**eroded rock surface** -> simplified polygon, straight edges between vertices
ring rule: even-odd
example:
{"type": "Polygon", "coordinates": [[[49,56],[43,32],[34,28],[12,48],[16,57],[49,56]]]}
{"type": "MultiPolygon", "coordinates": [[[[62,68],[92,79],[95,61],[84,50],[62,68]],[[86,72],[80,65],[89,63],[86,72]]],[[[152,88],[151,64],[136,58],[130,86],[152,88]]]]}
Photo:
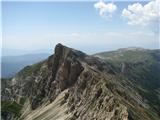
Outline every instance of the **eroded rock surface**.
{"type": "MultiPolygon", "coordinates": [[[[29,120],[95,120],[158,120],[159,116],[157,111],[153,108],[151,113],[149,113],[151,105],[148,102],[144,97],[140,95],[136,87],[137,87],[134,81],[128,79],[125,75],[128,70],[130,70],[130,66],[125,63],[120,64],[120,68],[116,68],[108,62],[97,57],[86,55],[85,53],[67,47],[59,44],[55,48],[54,55],[52,55],[47,59],[35,65],[26,67],[15,76],[10,82],[9,87],[7,85],[8,91],[4,87],[4,92],[8,93],[9,98],[19,103],[24,99],[23,107],[21,111],[20,119],[29,120]]],[[[12,118],[12,120],[16,118],[12,118]]]]}

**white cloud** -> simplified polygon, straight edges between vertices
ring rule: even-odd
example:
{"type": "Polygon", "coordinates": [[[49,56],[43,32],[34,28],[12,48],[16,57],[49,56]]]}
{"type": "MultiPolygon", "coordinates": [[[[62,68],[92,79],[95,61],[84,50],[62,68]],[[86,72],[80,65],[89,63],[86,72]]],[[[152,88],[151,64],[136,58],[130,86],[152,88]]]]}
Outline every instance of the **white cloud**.
{"type": "Polygon", "coordinates": [[[106,3],[108,4],[104,3],[106,2],[100,1],[96,3],[95,2],[94,7],[99,10],[99,15],[103,17],[112,18],[112,14],[117,10],[117,6],[113,3],[106,3]]]}
{"type": "Polygon", "coordinates": [[[158,23],[160,19],[160,8],[158,6],[160,3],[160,1],[158,0],[153,0],[148,3],[144,5],[143,5],[139,3],[135,3],[131,5],[128,5],[128,8],[123,9],[122,14],[122,16],[128,20],[128,22],[126,22],[130,25],[139,25],[143,26],[152,25],[158,25],[158,23]]]}

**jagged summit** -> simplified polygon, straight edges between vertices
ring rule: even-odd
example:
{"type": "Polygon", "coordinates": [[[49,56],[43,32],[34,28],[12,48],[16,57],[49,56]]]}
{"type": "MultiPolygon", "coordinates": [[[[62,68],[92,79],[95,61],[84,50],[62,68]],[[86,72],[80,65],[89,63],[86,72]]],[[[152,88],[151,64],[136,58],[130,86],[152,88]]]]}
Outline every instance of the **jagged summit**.
{"type": "Polygon", "coordinates": [[[76,57],[83,58],[87,55],[86,54],[80,51],[76,50],[72,48],[70,48],[61,44],[62,43],[58,43],[55,47],[55,55],[67,57],[65,56],[70,55],[74,55],[76,57]]]}
{"type": "MultiPolygon", "coordinates": [[[[26,120],[42,120],[40,119],[49,120],[92,120],[90,119],[104,120],[159,120],[159,115],[160,105],[158,96],[159,94],[159,84],[154,84],[159,82],[158,70],[160,70],[158,66],[159,64],[159,59],[155,59],[155,53],[146,51],[145,56],[145,61],[136,60],[138,62],[131,62],[127,63],[129,57],[128,56],[124,59],[122,55],[109,54],[110,60],[106,59],[102,60],[96,57],[88,55],[82,52],[65,46],[61,44],[56,44],[55,51],[48,59],[34,65],[26,67],[22,70],[14,77],[3,85],[2,96],[3,101],[8,101],[3,103],[3,112],[2,116],[4,120],[15,120],[19,119],[26,120]],[[13,112],[12,108],[8,108],[9,104],[16,106],[18,105],[18,113],[13,112]],[[113,61],[121,58],[121,61],[113,61]],[[8,110],[12,110],[11,112],[6,111],[8,110]]],[[[132,58],[138,59],[137,53],[132,55],[132,58]]],[[[107,53],[101,55],[104,55],[108,57],[107,53]]],[[[156,54],[156,58],[160,54],[156,54]]],[[[158,50],[153,52],[159,52],[158,50]]]]}

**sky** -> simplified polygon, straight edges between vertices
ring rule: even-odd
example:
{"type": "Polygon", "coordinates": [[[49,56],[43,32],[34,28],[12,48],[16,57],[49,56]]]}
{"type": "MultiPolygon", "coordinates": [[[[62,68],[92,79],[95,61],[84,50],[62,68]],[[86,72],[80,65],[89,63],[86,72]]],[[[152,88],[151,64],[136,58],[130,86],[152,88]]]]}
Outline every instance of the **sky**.
{"type": "Polygon", "coordinates": [[[7,1],[2,1],[2,49],[11,49],[27,51],[32,51],[53,50],[57,43],[61,43],[65,45],[85,52],[89,54],[105,51],[115,50],[120,48],[133,47],[140,47],[150,49],[159,49],[160,45],[159,40],[159,8],[156,6],[159,0],[153,1],[142,1],[144,2],[130,1],[104,1],[91,1],[77,2],[73,1],[67,2],[63,1],[59,2],[49,1],[51,2],[43,2],[45,1],[38,2],[30,1],[32,2],[13,1],[15,2],[7,1]]]}

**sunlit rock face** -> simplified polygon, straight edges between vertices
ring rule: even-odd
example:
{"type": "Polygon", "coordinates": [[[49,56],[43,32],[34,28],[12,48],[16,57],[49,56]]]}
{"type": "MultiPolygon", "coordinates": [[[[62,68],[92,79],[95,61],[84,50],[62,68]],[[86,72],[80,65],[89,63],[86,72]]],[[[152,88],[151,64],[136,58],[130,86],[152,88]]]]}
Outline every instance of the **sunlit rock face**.
{"type": "MultiPolygon", "coordinates": [[[[158,95],[159,95],[160,78],[155,71],[159,71],[159,59],[160,51],[135,50],[131,52],[132,55],[132,60],[129,60],[127,56],[124,60],[123,56],[131,49],[114,53],[109,53],[97,54],[93,56],[90,56],[80,51],[69,48],[61,44],[57,44],[54,51],[54,54],[47,59],[39,63],[26,67],[10,80],[1,82],[3,83],[2,95],[3,101],[15,101],[16,105],[18,105],[19,111],[17,114],[11,112],[10,118],[5,116],[9,113],[3,112],[3,120],[15,120],[19,119],[30,120],[42,120],[40,119],[49,120],[90,120],[94,119],[99,120],[159,120],[159,112],[160,107],[158,95]],[[137,52],[143,55],[144,61],[136,54],[132,52],[137,52]],[[149,76],[150,76],[154,76],[152,83],[149,76]],[[154,97],[154,101],[148,97],[154,97]],[[148,87],[148,83],[150,83],[150,88],[148,87]]],[[[7,104],[13,104],[12,102],[7,104]]]]}

